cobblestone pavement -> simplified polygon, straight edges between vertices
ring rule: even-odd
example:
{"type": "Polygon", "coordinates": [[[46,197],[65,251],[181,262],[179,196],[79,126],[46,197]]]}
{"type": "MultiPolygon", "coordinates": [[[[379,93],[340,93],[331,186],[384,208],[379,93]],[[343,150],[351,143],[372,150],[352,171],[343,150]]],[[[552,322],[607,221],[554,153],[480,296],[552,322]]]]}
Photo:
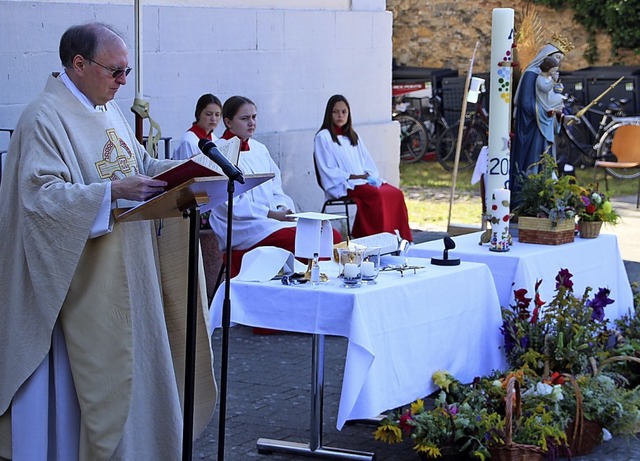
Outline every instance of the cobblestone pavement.
{"type": "MultiPolygon", "coordinates": [[[[292,461],[314,459],[306,456],[278,454],[258,454],[255,441],[261,437],[299,442],[309,442],[311,358],[311,340],[309,335],[285,333],[270,335],[254,335],[251,328],[236,326],[230,330],[230,348],[225,447],[224,459],[231,461],[257,460],[270,461],[292,461]]],[[[361,423],[348,425],[341,431],[336,430],[336,417],[347,342],[345,338],[327,336],[326,343],[323,446],[344,448],[375,453],[378,461],[419,461],[418,456],[413,451],[409,442],[398,445],[389,445],[374,440],[372,434],[376,426],[361,423]]],[[[640,281],[640,241],[637,237],[640,226],[640,212],[635,207],[635,196],[613,203],[623,216],[622,225],[604,230],[618,235],[621,252],[631,281],[640,281]]],[[[601,444],[588,456],[573,458],[580,461],[640,461],[640,439],[616,437],[612,441],[601,444]]],[[[219,460],[217,444],[219,416],[218,407],[208,427],[193,446],[193,460],[219,460]]],[[[216,373],[220,372],[221,330],[215,330],[213,344],[216,361],[216,373]]],[[[416,241],[441,238],[443,233],[416,233],[416,241]]]]}
{"type": "MultiPolygon", "coordinates": [[[[259,454],[256,448],[256,441],[260,437],[298,442],[309,442],[310,383],[311,371],[311,336],[298,334],[254,335],[251,328],[237,325],[231,329],[225,448],[225,460],[236,461],[252,460],[271,461],[293,461],[314,459],[306,456],[279,454],[259,454]]],[[[326,337],[326,353],[323,445],[375,453],[378,461],[418,461],[419,457],[414,452],[409,441],[398,445],[389,445],[374,440],[372,434],[376,426],[365,424],[354,424],[346,426],[341,432],[336,430],[336,418],[347,340],[339,337],[326,337]]],[[[633,438],[616,438],[600,445],[588,456],[573,458],[580,461],[640,461],[640,440],[633,438]]],[[[193,444],[193,460],[218,461],[218,408],[210,424],[201,437],[193,444]]],[[[214,335],[214,350],[219,355],[221,335],[218,329],[214,335]]]]}

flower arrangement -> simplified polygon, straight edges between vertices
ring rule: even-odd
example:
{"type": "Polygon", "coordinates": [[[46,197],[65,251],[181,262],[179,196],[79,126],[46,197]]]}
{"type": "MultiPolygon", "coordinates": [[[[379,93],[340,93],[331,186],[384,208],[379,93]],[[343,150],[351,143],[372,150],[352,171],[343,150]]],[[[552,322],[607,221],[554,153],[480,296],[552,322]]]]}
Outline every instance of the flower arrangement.
{"type": "Polygon", "coordinates": [[[514,368],[524,367],[540,376],[548,375],[552,371],[577,375],[593,372],[592,361],[596,358],[605,358],[610,351],[610,337],[614,337],[614,332],[608,329],[605,314],[605,308],[614,301],[609,298],[610,290],[606,288],[600,288],[596,294],[590,298],[591,287],[587,287],[582,296],[576,296],[573,292],[573,276],[568,269],[561,269],[555,279],[556,284],[554,297],[548,304],[540,298],[538,290],[543,281],[536,281],[534,298],[527,297],[528,290],[522,288],[514,291],[515,305],[503,309],[503,323],[501,330],[504,337],[504,348],[508,362],[514,368]]]}
{"type": "MultiPolygon", "coordinates": [[[[640,428],[640,411],[638,407],[640,388],[629,388],[623,373],[624,352],[635,354],[632,344],[636,341],[624,338],[621,332],[612,330],[607,322],[605,311],[607,305],[613,303],[608,289],[602,287],[591,297],[591,287],[586,288],[582,296],[573,294],[572,274],[566,269],[561,269],[556,277],[556,291],[553,299],[548,303],[541,300],[538,291],[541,281],[536,282],[534,297],[528,298],[526,289],[515,290],[515,304],[503,310],[503,321],[504,349],[511,367],[521,367],[530,376],[540,377],[545,382],[563,385],[562,414],[576,415],[576,406],[579,399],[583,416],[586,420],[595,421],[615,434],[634,432],[640,428]],[[566,376],[574,377],[582,397],[578,399],[574,388],[566,383],[566,376]]],[[[638,320],[631,317],[619,321],[619,327],[626,325],[631,333],[637,335],[638,320]]]]}
{"type": "MultiPolygon", "coordinates": [[[[432,380],[441,388],[432,408],[427,408],[423,399],[415,400],[407,409],[390,412],[374,433],[375,439],[397,444],[407,437],[412,439],[416,452],[427,458],[441,458],[447,448],[464,455],[466,459],[475,459],[483,461],[490,457],[490,448],[504,446],[506,433],[504,412],[507,381],[513,377],[534,387],[521,370],[504,376],[497,374],[477,379],[470,385],[464,385],[446,371],[435,372],[432,380]]],[[[561,408],[558,404],[560,393],[533,390],[527,393],[521,416],[514,424],[512,439],[516,443],[538,446],[544,451],[563,446],[566,442],[564,428],[569,418],[560,412],[561,408]]]]}
{"type": "Polygon", "coordinates": [[[603,222],[613,224],[618,224],[619,216],[606,195],[591,188],[590,186],[586,188],[582,189],[580,197],[582,201],[583,206],[578,213],[579,220],[583,222],[603,222]]]}
{"type": "Polygon", "coordinates": [[[513,213],[518,216],[549,218],[553,224],[557,226],[558,220],[573,219],[582,207],[581,193],[582,189],[579,185],[575,183],[575,178],[569,176],[557,177],[557,165],[554,159],[548,154],[543,154],[542,158],[537,165],[538,173],[527,175],[522,174],[516,178],[520,183],[521,187],[515,195],[513,213]]]}

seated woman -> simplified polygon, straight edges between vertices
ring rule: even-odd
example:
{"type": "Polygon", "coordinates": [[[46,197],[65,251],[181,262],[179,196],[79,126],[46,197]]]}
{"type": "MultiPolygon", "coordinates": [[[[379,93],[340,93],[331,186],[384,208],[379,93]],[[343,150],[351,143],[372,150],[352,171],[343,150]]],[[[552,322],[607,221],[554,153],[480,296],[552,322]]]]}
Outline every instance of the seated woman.
{"type": "Polygon", "coordinates": [[[184,160],[201,153],[198,144],[199,140],[203,138],[209,139],[213,141],[217,139],[213,133],[220,120],[222,104],[219,98],[211,94],[204,94],[198,99],[195,110],[195,121],[186,133],[181,138],[173,153],[172,159],[177,160],[184,160]]]}
{"type": "MultiPolygon", "coordinates": [[[[236,197],[233,204],[232,242],[233,250],[230,271],[232,277],[238,274],[243,254],[258,246],[276,246],[295,253],[295,241],[296,223],[294,219],[286,216],[295,210],[293,200],[285,194],[282,188],[280,171],[270,155],[266,146],[252,138],[256,128],[257,116],[257,107],[249,98],[234,95],[223,104],[222,115],[226,130],[217,144],[221,146],[236,135],[241,140],[240,155],[237,167],[246,175],[251,174],[274,173],[275,177],[236,197]]],[[[227,203],[212,208],[210,219],[210,225],[218,240],[221,250],[226,250],[227,203]]],[[[334,244],[341,241],[341,234],[334,229],[333,234],[334,244]]]]}
{"type": "Polygon", "coordinates": [[[408,214],[402,191],[380,179],[376,165],[364,144],[352,127],[352,121],[349,103],[343,95],[334,95],[328,100],[322,125],[315,137],[315,160],[327,200],[346,196],[354,200],[358,206],[352,233],[354,237],[359,237],[398,230],[402,238],[412,242],[412,235],[408,222],[408,214]]]}

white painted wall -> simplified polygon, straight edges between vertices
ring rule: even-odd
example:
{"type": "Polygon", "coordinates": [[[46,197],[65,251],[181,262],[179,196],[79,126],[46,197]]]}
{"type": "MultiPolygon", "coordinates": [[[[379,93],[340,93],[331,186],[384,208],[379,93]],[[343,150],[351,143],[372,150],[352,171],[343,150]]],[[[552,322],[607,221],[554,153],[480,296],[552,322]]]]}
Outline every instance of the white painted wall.
{"type": "MultiPolygon", "coordinates": [[[[177,140],[191,124],[196,100],[203,93],[212,92],[223,100],[237,93],[251,98],[258,105],[258,127],[256,138],[266,144],[282,170],[284,187],[302,210],[319,210],[323,195],[316,185],[312,162],[313,136],[321,124],[327,99],[334,93],[343,93],[350,101],[356,128],[376,160],[383,177],[393,184],[398,184],[399,127],[391,118],[392,14],[385,10],[385,0],[156,0],[143,1],[142,97],[150,103],[150,115],[160,124],[163,135],[177,140]]],[[[61,69],[58,53],[59,37],[69,25],[97,20],[113,25],[123,34],[130,48],[130,66],[135,64],[134,1],[91,2],[87,0],[69,1],[0,1],[0,128],[14,126],[26,104],[42,90],[48,74],[61,69]]],[[[130,111],[135,93],[135,68],[116,98],[134,126],[134,116],[130,111]]],[[[0,151],[6,150],[7,138],[0,135],[0,151]]],[[[216,135],[224,131],[220,125],[216,135]]]]}

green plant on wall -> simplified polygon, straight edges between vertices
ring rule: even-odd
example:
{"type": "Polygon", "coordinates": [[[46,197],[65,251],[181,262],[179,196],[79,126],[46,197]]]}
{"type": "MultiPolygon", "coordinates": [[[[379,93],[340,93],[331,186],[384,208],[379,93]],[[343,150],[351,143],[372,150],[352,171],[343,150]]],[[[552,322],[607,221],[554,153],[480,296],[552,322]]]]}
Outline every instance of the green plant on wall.
{"type": "Polygon", "coordinates": [[[622,48],[633,50],[636,54],[640,54],[640,29],[637,24],[638,16],[638,0],[529,0],[533,3],[548,6],[557,10],[567,8],[574,9],[574,20],[584,26],[589,35],[588,40],[588,48],[584,55],[587,62],[592,63],[597,59],[598,53],[595,37],[596,32],[600,31],[609,35],[611,39],[613,57],[618,56],[618,50],[622,48]]]}

